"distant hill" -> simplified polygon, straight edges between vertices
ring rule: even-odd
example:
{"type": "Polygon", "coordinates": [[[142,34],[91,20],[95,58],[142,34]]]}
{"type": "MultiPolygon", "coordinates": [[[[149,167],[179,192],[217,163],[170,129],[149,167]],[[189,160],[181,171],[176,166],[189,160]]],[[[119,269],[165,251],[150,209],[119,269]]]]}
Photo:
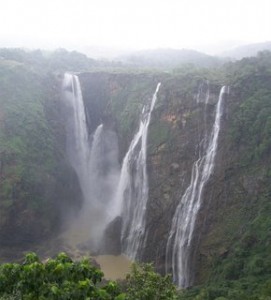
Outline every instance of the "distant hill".
{"type": "Polygon", "coordinates": [[[103,59],[108,60],[115,60],[117,56],[118,57],[122,56],[127,55],[134,51],[135,50],[125,49],[121,49],[113,47],[97,46],[77,46],[79,47],[75,47],[78,51],[85,54],[90,58],[96,59],[99,60],[103,59]]]}
{"type": "Polygon", "coordinates": [[[226,51],[220,54],[219,55],[219,56],[224,57],[228,57],[237,59],[241,59],[245,57],[247,57],[256,56],[259,51],[268,50],[270,50],[271,52],[271,41],[267,41],[269,42],[258,43],[250,44],[234,48],[231,50],[226,51]]]}
{"type": "Polygon", "coordinates": [[[209,67],[219,65],[223,63],[225,59],[220,58],[208,55],[194,50],[186,49],[156,49],[152,50],[144,50],[140,51],[124,56],[117,58],[125,63],[129,64],[133,66],[163,68],[172,68],[180,66],[184,64],[192,64],[203,67],[209,67]]]}

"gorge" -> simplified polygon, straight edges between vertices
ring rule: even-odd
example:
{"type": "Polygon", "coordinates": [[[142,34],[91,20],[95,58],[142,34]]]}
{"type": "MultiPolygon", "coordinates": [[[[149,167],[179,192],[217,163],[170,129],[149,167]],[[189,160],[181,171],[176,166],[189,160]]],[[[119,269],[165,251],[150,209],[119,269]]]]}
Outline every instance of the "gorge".
{"type": "Polygon", "coordinates": [[[81,252],[88,251],[95,254],[125,254],[133,260],[153,263],[156,270],[162,274],[171,273],[177,286],[186,287],[216,284],[221,290],[226,281],[232,288],[239,284],[260,278],[263,286],[267,284],[270,264],[270,157],[271,137],[270,130],[271,60],[270,53],[264,53],[255,58],[246,59],[226,65],[217,70],[202,69],[194,70],[180,69],[173,72],[86,70],[75,69],[69,73],[54,69],[43,73],[39,67],[30,68],[28,64],[1,61],[0,143],[1,199],[0,241],[2,261],[18,258],[23,251],[35,249],[45,256],[70,248],[62,248],[63,231],[65,239],[72,231],[78,237],[72,245],[81,252]],[[39,247],[45,240],[46,246],[39,247]],[[12,82],[17,82],[15,90],[12,82]]]}

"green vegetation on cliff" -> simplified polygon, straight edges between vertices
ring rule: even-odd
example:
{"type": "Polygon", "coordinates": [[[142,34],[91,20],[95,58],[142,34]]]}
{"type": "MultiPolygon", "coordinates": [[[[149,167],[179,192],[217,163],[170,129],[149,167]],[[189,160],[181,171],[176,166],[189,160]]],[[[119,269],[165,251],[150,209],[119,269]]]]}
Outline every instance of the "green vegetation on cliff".
{"type": "Polygon", "coordinates": [[[27,218],[34,218],[34,214],[46,214],[53,215],[51,211],[52,207],[41,194],[45,194],[46,184],[55,164],[54,151],[54,143],[51,129],[45,117],[45,103],[47,87],[43,85],[44,79],[41,75],[33,72],[20,63],[1,61],[0,68],[0,87],[1,91],[0,104],[1,115],[0,122],[0,142],[1,146],[0,155],[1,174],[0,189],[0,197],[1,227],[8,223],[9,215],[15,213],[18,207],[23,208],[27,218]]]}
{"type": "MultiPolygon", "coordinates": [[[[271,146],[271,53],[263,52],[254,58],[244,59],[239,62],[227,66],[227,74],[230,79],[232,102],[228,119],[227,134],[223,142],[226,148],[225,152],[228,156],[224,173],[223,184],[227,188],[216,187],[226,194],[226,202],[216,204],[216,211],[208,213],[217,215],[210,218],[212,224],[208,230],[208,234],[203,235],[199,251],[207,257],[198,264],[198,277],[204,285],[185,292],[182,299],[227,299],[231,300],[238,299],[271,299],[271,201],[271,162],[270,158],[271,146]]],[[[221,196],[216,196],[222,201],[221,196]]]]}
{"type": "Polygon", "coordinates": [[[53,52],[37,50],[33,51],[26,51],[22,49],[18,48],[0,48],[0,59],[10,62],[16,62],[20,64],[23,64],[27,67],[33,70],[34,69],[41,73],[45,73],[55,71],[59,72],[74,71],[79,71],[88,70],[99,65],[99,63],[94,60],[89,58],[85,55],[75,51],[70,52],[64,49],[59,49],[53,52]]]}
{"type": "Polygon", "coordinates": [[[80,207],[80,190],[72,181],[76,181],[70,166],[65,162],[65,133],[61,118],[59,102],[61,89],[58,78],[51,72],[38,68],[38,64],[43,64],[37,53],[28,54],[21,50],[14,50],[0,49],[0,64],[0,239],[1,251],[3,246],[16,246],[21,247],[51,235],[51,231],[60,226],[61,209],[65,204],[70,204],[78,198],[77,206],[80,207]],[[30,57],[34,60],[29,62],[30,57]]]}

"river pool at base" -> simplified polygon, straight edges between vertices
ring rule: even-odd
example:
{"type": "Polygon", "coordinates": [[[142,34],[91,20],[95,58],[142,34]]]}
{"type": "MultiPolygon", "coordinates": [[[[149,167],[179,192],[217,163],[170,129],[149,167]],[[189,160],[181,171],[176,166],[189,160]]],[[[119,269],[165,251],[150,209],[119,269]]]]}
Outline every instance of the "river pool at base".
{"type": "Polygon", "coordinates": [[[114,280],[121,279],[125,279],[126,275],[131,272],[131,269],[132,261],[127,258],[126,256],[122,255],[115,256],[113,255],[98,255],[100,256],[95,256],[93,257],[97,262],[100,266],[104,274],[106,279],[114,280]]]}

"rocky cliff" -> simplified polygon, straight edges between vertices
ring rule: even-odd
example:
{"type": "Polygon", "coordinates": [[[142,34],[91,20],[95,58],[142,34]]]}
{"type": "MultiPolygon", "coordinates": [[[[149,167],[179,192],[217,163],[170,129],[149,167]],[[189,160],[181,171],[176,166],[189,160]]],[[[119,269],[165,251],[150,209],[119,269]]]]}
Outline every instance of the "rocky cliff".
{"type": "Polygon", "coordinates": [[[191,250],[191,279],[194,284],[204,283],[209,280],[234,280],[245,277],[254,264],[263,264],[260,269],[263,274],[267,271],[271,259],[267,253],[270,249],[269,222],[267,213],[270,209],[270,132],[269,114],[270,108],[270,56],[266,55],[254,59],[249,59],[226,67],[215,77],[211,72],[173,75],[158,73],[150,75],[142,74],[105,74],[85,73],[80,76],[89,113],[93,99],[99,99],[99,105],[103,105],[101,118],[107,117],[112,120],[117,131],[121,148],[120,162],[121,161],[136,130],[140,111],[143,104],[150,99],[156,83],[160,81],[161,86],[149,129],[148,154],[149,198],[147,212],[147,241],[141,255],[143,261],[152,261],[161,273],[165,273],[166,248],[169,231],[175,210],[190,181],[192,165],[198,158],[200,145],[206,132],[210,132],[213,125],[215,109],[222,84],[230,84],[230,92],[223,101],[223,112],[214,171],[203,191],[202,204],[197,218],[191,250]],[[90,92],[90,86],[96,87],[90,92]],[[209,96],[206,104],[207,92],[209,96]]]}
{"type": "MultiPolygon", "coordinates": [[[[271,261],[270,236],[270,198],[271,174],[270,163],[271,141],[270,105],[271,89],[271,54],[263,52],[260,56],[224,66],[218,70],[196,69],[179,69],[178,73],[152,72],[83,72],[79,74],[87,116],[88,127],[90,136],[99,124],[103,123],[117,132],[120,150],[119,161],[121,162],[138,127],[141,109],[151,101],[157,83],[162,82],[149,127],[147,167],[149,179],[149,197],[146,214],[146,243],[140,254],[141,260],[152,262],[161,273],[165,273],[167,239],[175,210],[190,181],[193,163],[198,159],[201,144],[206,133],[210,132],[214,122],[215,110],[221,86],[225,84],[230,85],[230,92],[223,100],[223,111],[214,170],[203,191],[202,204],[197,216],[190,254],[190,275],[192,284],[238,282],[249,285],[256,277],[265,278],[270,272],[271,261]]],[[[80,207],[82,199],[77,179],[65,157],[65,134],[61,117],[61,78],[54,72],[40,74],[18,63],[1,62],[0,143],[1,204],[0,236],[1,250],[20,247],[30,241],[32,245],[52,235],[51,231],[59,228],[62,212],[73,211],[80,207]]],[[[121,251],[118,238],[121,222],[119,218],[112,223],[117,225],[107,230],[109,237],[106,249],[109,253],[121,251]]]]}

